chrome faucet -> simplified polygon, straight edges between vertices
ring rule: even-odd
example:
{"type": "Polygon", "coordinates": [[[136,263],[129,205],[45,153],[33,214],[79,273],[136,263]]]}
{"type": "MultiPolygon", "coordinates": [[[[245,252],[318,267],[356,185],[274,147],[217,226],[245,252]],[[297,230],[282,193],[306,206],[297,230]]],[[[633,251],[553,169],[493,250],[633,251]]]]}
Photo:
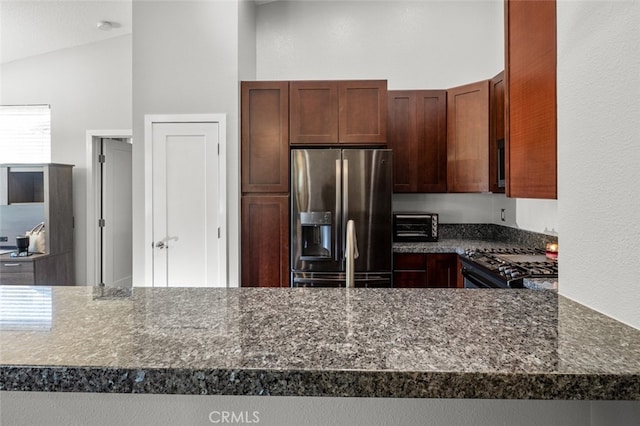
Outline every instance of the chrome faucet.
{"type": "Polygon", "coordinates": [[[346,270],[346,287],[351,288],[355,287],[355,280],[354,276],[355,268],[354,262],[359,256],[356,237],[355,224],[353,220],[348,220],[346,226],[346,246],[345,250],[346,270]]]}

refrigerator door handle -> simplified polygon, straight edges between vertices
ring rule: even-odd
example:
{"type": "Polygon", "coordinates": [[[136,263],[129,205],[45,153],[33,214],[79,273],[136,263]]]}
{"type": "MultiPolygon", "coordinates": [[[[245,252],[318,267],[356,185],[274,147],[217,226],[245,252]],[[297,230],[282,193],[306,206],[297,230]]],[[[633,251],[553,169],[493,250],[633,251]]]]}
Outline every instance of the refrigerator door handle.
{"type": "Polygon", "coordinates": [[[336,189],[335,194],[335,209],[336,215],[333,221],[336,227],[335,231],[334,246],[334,257],[335,261],[340,262],[342,253],[341,248],[342,235],[341,237],[342,229],[341,227],[342,221],[341,191],[339,190],[341,187],[341,179],[342,159],[335,159],[335,176],[336,182],[335,187],[336,189]]]}
{"type": "Polygon", "coordinates": [[[346,257],[346,238],[347,223],[349,216],[348,202],[349,200],[349,162],[347,159],[343,159],[342,162],[342,225],[341,234],[343,259],[347,258],[346,257]]]}

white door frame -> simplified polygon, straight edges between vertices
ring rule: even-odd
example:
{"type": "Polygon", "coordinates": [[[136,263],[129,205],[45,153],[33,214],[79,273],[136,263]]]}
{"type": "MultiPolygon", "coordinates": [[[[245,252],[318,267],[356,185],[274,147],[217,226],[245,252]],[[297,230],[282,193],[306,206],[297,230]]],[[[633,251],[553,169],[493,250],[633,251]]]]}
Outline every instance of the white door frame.
{"type": "Polygon", "coordinates": [[[218,242],[219,263],[218,278],[223,285],[228,287],[227,270],[227,227],[226,182],[226,114],[177,114],[145,115],[144,135],[145,163],[144,169],[145,189],[145,231],[144,250],[145,264],[144,283],[134,283],[134,286],[140,286],[153,287],[153,281],[153,161],[152,152],[153,140],[152,127],[154,123],[188,123],[192,122],[209,123],[217,123],[219,127],[219,172],[218,181],[219,187],[218,216],[221,227],[218,242]]]}
{"type": "Polygon", "coordinates": [[[99,241],[99,230],[94,221],[98,214],[100,203],[100,179],[98,174],[100,169],[97,155],[100,151],[100,143],[102,138],[127,138],[133,142],[131,129],[124,130],[86,130],[86,160],[87,172],[86,203],[87,207],[86,230],[86,248],[87,258],[86,262],[87,266],[86,281],[87,285],[100,285],[100,269],[98,267],[100,261],[100,251],[97,249],[99,241]]]}

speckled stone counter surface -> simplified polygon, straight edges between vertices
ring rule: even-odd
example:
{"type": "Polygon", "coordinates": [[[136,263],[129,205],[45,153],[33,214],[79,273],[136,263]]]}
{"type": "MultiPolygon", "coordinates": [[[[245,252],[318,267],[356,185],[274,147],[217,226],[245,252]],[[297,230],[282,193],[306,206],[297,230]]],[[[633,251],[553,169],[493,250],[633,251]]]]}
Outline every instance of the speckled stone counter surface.
{"type": "Polygon", "coordinates": [[[509,243],[483,240],[461,239],[440,239],[436,242],[393,242],[393,253],[453,253],[464,254],[465,250],[470,249],[500,248],[511,247],[522,247],[521,245],[509,243]]]}
{"type": "MultiPolygon", "coordinates": [[[[640,400],[640,332],[551,292],[526,290],[261,288],[221,289],[169,288],[111,292],[87,287],[22,287],[39,316],[37,329],[25,319],[16,320],[27,308],[12,310],[3,305],[0,320],[0,390],[191,394],[388,397],[640,400]]],[[[18,289],[0,286],[5,301],[18,289]]]]}

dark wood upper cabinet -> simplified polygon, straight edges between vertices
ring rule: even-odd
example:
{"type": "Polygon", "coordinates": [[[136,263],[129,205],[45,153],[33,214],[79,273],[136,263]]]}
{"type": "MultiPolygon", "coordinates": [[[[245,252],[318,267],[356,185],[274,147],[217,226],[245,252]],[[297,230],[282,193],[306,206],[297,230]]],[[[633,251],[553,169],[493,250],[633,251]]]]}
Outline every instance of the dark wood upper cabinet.
{"type": "Polygon", "coordinates": [[[387,139],[389,148],[393,149],[393,192],[398,193],[411,193],[418,192],[417,183],[418,164],[417,145],[416,91],[408,90],[390,90],[388,94],[387,122],[388,126],[388,134],[387,139]]]}
{"type": "Polygon", "coordinates": [[[447,91],[447,186],[448,192],[487,192],[489,188],[489,79],[453,88],[447,91]]]}
{"type": "Polygon", "coordinates": [[[357,81],[340,81],[338,85],[339,95],[339,142],[351,144],[386,144],[387,132],[387,80],[367,80],[357,81]]]}
{"type": "Polygon", "coordinates": [[[447,160],[446,145],[446,90],[399,90],[388,92],[388,134],[387,138],[389,146],[394,152],[394,193],[446,192],[446,164],[447,160]]]}
{"type": "Polygon", "coordinates": [[[329,144],[338,142],[338,83],[334,81],[290,81],[290,140],[292,144],[329,144]]]}
{"type": "Polygon", "coordinates": [[[386,80],[356,80],[354,81],[290,81],[290,144],[295,145],[329,145],[338,143],[345,144],[386,144],[386,121],[387,85],[386,80]]]}
{"type": "Polygon", "coordinates": [[[252,81],[241,83],[241,192],[246,193],[268,192],[273,193],[285,193],[289,191],[289,82],[252,81]]]}
{"type": "MultiPolygon", "coordinates": [[[[490,130],[489,169],[490,191],[496,193],[505,193],[505,185],[499,186],[499,170],[505,167],[504,157],[500,158],[501,153],[505,153],[505,97],[504,72],[501,72],[491,79],[489,96],[490,100],[490,130]]],[[[502,175],[504,179],[504,168],[502,175]]]]}
{"type": "Polygon", "coordinates": [[[443,90],[422,90],[417,92],[417,132],[418,148],[417,155],[420,160],[418,164],[418,192],[447,192],[447,139],[446,135],[447,129],[447,92],[443,90]]]}
{"type": "Polygon", "coordinates": [[[557,56],[556,43],[556,0],[541,1],[507,0],[505,4],[505,87],[506,109],[506,150],[506,192],[509,197],[557,199],[557,138],[556,71],[557,56]]]}
{"type": "Polygon", "coordinates": [[[285,195],[269,196],[257,195],[255,196],[243,196],[241,203],[241,217],[242,235],[241,240],[242,276],[241,287],[289,287],[289,197],[285,195]]]}

